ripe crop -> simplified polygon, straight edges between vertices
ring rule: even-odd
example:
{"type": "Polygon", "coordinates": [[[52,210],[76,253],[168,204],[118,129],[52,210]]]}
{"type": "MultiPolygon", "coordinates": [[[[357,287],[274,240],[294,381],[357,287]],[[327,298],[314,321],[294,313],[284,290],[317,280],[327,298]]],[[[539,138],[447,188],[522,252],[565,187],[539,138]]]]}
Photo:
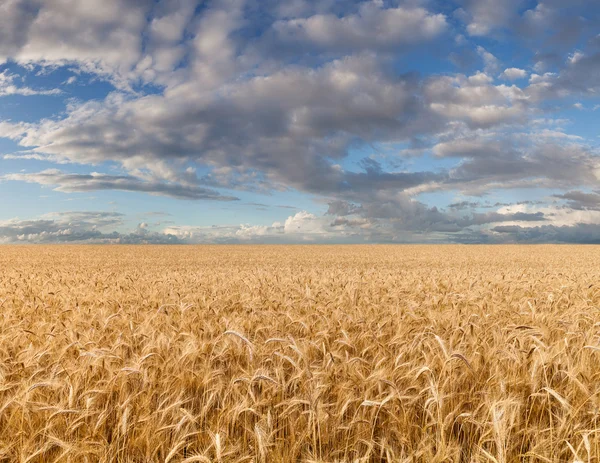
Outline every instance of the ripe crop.
{"type": "Polygon", "coordinates": [[[600,453],[600,247],[561,246],[204,246],[192,247],[100,246],[0,247],[0,462],[237,462],[599,462],[600,453]]]}

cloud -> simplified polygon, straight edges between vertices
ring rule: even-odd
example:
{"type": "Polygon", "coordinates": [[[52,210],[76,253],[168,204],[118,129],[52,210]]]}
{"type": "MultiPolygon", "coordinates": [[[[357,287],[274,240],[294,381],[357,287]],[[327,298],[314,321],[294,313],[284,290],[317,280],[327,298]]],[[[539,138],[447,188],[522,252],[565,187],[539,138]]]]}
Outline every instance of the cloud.
{"type": "Polygon", "coordinates": [[[484,63],[484,68],[485,72],[490,74],[494,74],[498,71],[500,64],[498,59],[491,53],[481,46],[477,46],[477,52],[483,61],[484,63]]]}
{"type": "Polygon", "coordinates": [[[553,197],[565,200],[567,207],[576,210],[593,210],[600,211],[600,193],[587,193],[578,190],[570,191],[563,194],[557,194],[553,197]]]}
{"type": "Polygon", "coordinates": [[[119,226],[123,224],[124,214],[110,211],[92,211],[70,211],[68,212],[58,212],[47,214],[46,217],[57,217],[61,223],[76,223],[81,226],[85,226],[97,228],[101,228],[113,226],[119,226]]]}
{"type": "Polygon", "coordinates": [[[459,201],[461,202],[452,203],[447,206],[447,207],[451,209],[458,210],[472,209],[482,207],[481,203],[473,201],[459,201]]]}
{"type": "Polygon", "coordinates": [[[0,97],[4,96],[13,95],[31,96],[38,95],[59,95],[63,92],[59,89],[52,89],[48,90],[40,89],[35,89],[25,86],[16,85],[15,82],[18,76],[10,73],[6,70],[0,73],[0,97]]]}
{"type": "Polygon", "coordinates": [[[435,178],[435,174],[392,174],[372,175],[341,172],[330,160],[344,158],[353,144],[373,141],[409,139],[417,134],[430,132],[443,123],[439,116],[425,107],[418,95],[419,82],[408,76],[393,76],[384,70],[373,55],[362,55],[331,62],[317,69],[287,68],[266,77],[257,77],[224,86],[218,94],[187,91],[188,87],[173,89],[165,94],[132,99],[116,93],[103,102],[90,102],[74,107],[65,119],[44,121],[24,127],[7,125],[5,130],[24,147],[53,159],[87,164],[111,161],[120,163],[126,170],[149,169],[155,176],[177,182],[183,173],[179,167],[190,162],[213,167],[211,180],[224,187],[236,187],[236,178],[240,176],[259,189],[262,183],[273,186],[284,184],[304,191],[319,192],[349,190],[355,184],[360,188],[376,187],[380,179],[383,185],[405,188],[435,178]]]}
{"type": "Polygon", "coordinates": [[[583,223],[570,226],[560,226],[548,225],[536,227],[522,227],[517,225],[493,227],[492,231],[499,235],[496,239],[504,242],[535,243],[565,243],[588,244],[600,244],[600,224],[587,224],[583,223]]]}
{"type": "Polygon", "coordinates": [[[516,68],[512,67],[514,68],[508,68],[504,70],[500,76],[502,78],[506,80],[512,81],[525,78],[528,76],[528,72],[522,69],[516,68]]]}
{"type": "Polygon", "coordinates": [[[69,212],[49,213],[37,218],[26,220],[16,218],[0,222],[0,243],[79,243],[90,244],[94,243],[105,244],[185,244],[180,239],[167,233],[150,231],[147,227],[138,227],[132,232],[116,231],[123,228],[126,217],[119,212],[71,211],[69,212]]]}
{"type": "Polygon", "coordinates": [[[145,55],[136,67],[146,81],[152,81],[159,80],[166,84],[173,75],[169,77],[185,58],[187,51],[184,39],[186,33],[192,26],[195,8],[200,4],[199,0],[172,0],[168,2],[159,2],[154,7],[153,16],[146,29],[147,42],[144,47],[145,55]]]}
{"type": "Polygon", "coordinates": [[[33,64],[47,66],[53,66],[76,63],[81,69],[111,78],[115,82],[122,82],[131,73],[142,56],[142,34],[147,26],[146,17],[150,12],[154,2],[146,0],[132,2],[124,0],[103,1],[99,0],[54,0],[50,2],[44,2],[37,0],[8,0],[8,4],[2,7],[3,12],[0,16],[9,26],[1,41],[4,57],[0,56],[0,60],[10,58],[21,64],[33,64]]]}
{"type": "Polygon", "coordinates": [[[472,156],[450,171],[451,180],[458,183],[461,189],[473,193],[487,191],[494,188],[521,188],[528,187],[567,188],[579,185],[596,185],[600,177],[600,159],[586,147],[575,143],[559,144],[542,141],[523,149],[505,143],[487,148],[482,146],[479,156],[472,156]]]}
{"type": "Polygon", "coordinates": [[[202,180],[214,187],[267,190],[286,186],[317,194],[359,193],[366,190],[395,188],[402,190],[444,180],[444,173],[424,172],[353,172],[342,169],[332,161],[345,158],[353,146],[374,142],[401,142],[435,134],[461,120],[473,129],[525,122],[529,116],[527,97],[520,88],[494,84],[488,74],[478,73],[472,76],[434,77],[422,83],[410,76],[394,76],[374,56],[366,54],[333,61],[316,69],[286,68],[266,77],[255,77],[225,86],[218,94],[187,91],[189,86],[177,87],[164,94],[132,99],[116,93],[103,102],[91,102],[72,107],[67,118],[58,121],[50,120],[24,126],[6,125],[3,131],[38,156],[48,156],[56,162],[100,163],[113,161],[134,174],[139,169],[149,169],[156,178],[177,183],[186,175],[179,166],[193,163],[213,168],[202,180]]]}
{"type": "Polygon", "coordinates": [[[20,0],[5,0],[0,5],[0,65],[13,55],[27,42],[29,29],[39,10],[37,6],[34,2],[28,2],[20,0]]]}
{"type": "MultiPolygon", "coordinates": [[[[568,97],[596,98],[600,90],[600,83],[596,77],[600,69],[600,40],[593,39],[588,42],[588,47],[586,51],[575,50],[564,60],[552,64],[556,69],[552,72],[535,73],[530,76],[528,91],[531,97],[539,101],[559,101],[568,97]]],[[[571,100],[568,104],[573,104],[571,100]]]]}
{"type": "Polygon", "coordinates": [[[502,124],[525,122],[529,116],[529,107],[528,96],[517,86],[493,85],[493,79],[487,74],[479,72],[469,77],[463,75],[436,77],[429,79],[424,86],[423,92],[430,109],[435,113],[449,120],[463,121],[473,128],[487,128],[502,124]]]}
{"type": "Polygon", "coordinates": [[[28,125],[23,123],[13,123],[5,121],[0,120],[0,137],[9,139],[14,140],[20,140],[26,132],[28,125]]]}
{"type": "MultiPolygon", "coordinates": [[[[350,208],[351,213],[345,216],[317,215],[302,210],[281,222],[275,222],[270,225],[250,225],[246,224],[205,226],[168,225],[159,223],[138,222],[131,231],[127,231],[129,217],[117,212],[95,212],[81,211],[53,213],[31,219],[13,219],[0,222],[0,243],[57,243],[64,242],[87,243],[134,244],[142,243],[171,244],[232,243],[317,243],[418,242],[468,241],[477,236],[479,240],[502,242],[519,238],[513,235],[525,236],[527,240],[543,239],[551,230],[561,230],[561,240],[580,239],[576,230],[581,228],[581,223],[561,225],[551,223],[552,213],[519,211],[510,211],[511,208],[523,209],[529,206],[507,206],[507,210],[465,215],[444,212],[408,198],[397,197],[389,200],[384,204],[374,203],[350,208]]],[[[597,222],[588,222],[591,226],[597,222]]]]}
{"type": "Polygon", "coordinates": [[[444,14],[433,14],[423,8],[411,7],[383,8],[382,3],[375,1],[366,1],[361,3],[356,13],[343,16],[332,14],[319,14],[304,18],[276,21],[272,27],[279,46],[290,44],[310,45],[323,51],[340,52],[367,50],[389,50],[430,40],[442,34],[448,28],[444,14]]]}
{"type": "Polygon", "coordinates": [[[188,243],[302,243],[306,242],[357,243],[368,241],[370,236],[363,232],[368,224],[366,220],[333,220],[326,216],[317,216],[306,211],[300,211],[294,215],[288,217],[283,223],[277,222],[267,226],[256,225],[252,226],[244,224],[228,226],[198,227],[184,226],[172,226],[165,229],[164,233],[175,236],[188,243]]]}
{"type": "Polygon", "coordinates": [[[300,211],[296,215],[288,217],[283,226],[283,232],[289,234],[298,234],[305,236],[321,235],[327,233],[326,226],[325,228],[326,223],[323,219],[305,211],[300,211]]]}
{"type": "Polygon", "coordinates": [[[456,159],[457,164],[449,169],[448,179],[435,185],[436,189],[457,189],[465,194],[481,196],[493,190],[516,188],[555,188],[568,189],[584,185],[594,187],[600,178],[600,160],[594,148],[589,146],[580,139],[564,133],[559,130],[541,129],[525,132],[499,133],[494,130],[455,130],[440,138],[438,143],[430,150],[438,158],[448,160],[456,159]]]}
{"type": "Polygon", "coordinates": [[[126,175],[121,176],[96,173],[84,174],[67,173],[54,169],[50,169],[36,173],[30,173],[8,174],[0,177],[0,180],[9,181],[21,181],[43,185],[56,186],[55,191],[68,192],[85,192],[101,190],[117,190],[135,192],[144,192],[157,195],[161,195],[181,199],[231,201],[238,198],[227,196],[222,196],[216,191],[195,185],[167,183],[150,179],[147,180],[126,175]]]}
{"type": "Polygon", "coordinates": [[[459,13],[459,17],[467,23],[467,31],[470,36],[486,36],[499,29],[508,27],[516,16],[518,9],[523,2],[522,0],[504,0],[500,1],[494,0],[463,0],[462,3],[464,10],[459,13]]]}
{"type": "Polygon", "coordinates": [[[463,214],[459,212],[464,207],[451,207],[449,212],[428,206],[422,202],[403,193],[377,193],[368,200],[359,205],[337,200],[329,204],[328,215],[333,216],[339,216],[332,223],[339,222],[341,216],[349,223],[359,224],[363,227],[368,225],[363,231],[363,235],[388,242],[401,241],[429,241],[433,239],[447,240],[454,235],[460,235],[473,228],[477,229],[485,225],[498,223],[543,222],[548,220],[543,212],[496,212],[463,214]]]}
{"type": "Polygon", "coordinates": [[[60,213],[48,214],[44,217],[32,220],[22,220],[16,219],[0,222],[0,242],[63,242],[96,240],[105,238],[109,236],[102,232],[105,227],[121,225],[123,214],[108,212],[66,212],[60,213]]]}

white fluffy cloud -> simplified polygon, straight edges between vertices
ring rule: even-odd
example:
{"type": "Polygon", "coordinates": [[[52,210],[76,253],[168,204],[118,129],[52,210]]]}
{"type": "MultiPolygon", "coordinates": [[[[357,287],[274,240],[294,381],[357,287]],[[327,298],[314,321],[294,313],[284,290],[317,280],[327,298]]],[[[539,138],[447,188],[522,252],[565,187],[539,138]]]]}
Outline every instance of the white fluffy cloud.
{"type": "Polygon", "coordinates": [[[99,74],[123,84],[142,57],[142,49],[143,33],[147,25],[146,17],[150,12],[154,2],[147,0],[143,0],[132,2],[124,0],[54,0],[50,1],[30,0],[7,0],[0,8],[0,29],[5,31],[0,37],[0,60],[13,59],[24,65],[33,64],[47,66],[54,66],[75,63],[83,70],[99,74]]]}
{"type": "Polygon", "coordinates": [[[20,85],[16,82],[18,77],[14,74],[12,74],[5,70],[6,71],[0,72],[0,97],[4,96],[13,95],[31,96],[38,95],[60,95],[62,92],[58,89],[51,89],[47,90],[43,89],[34,89],[30,87],[20,85]]]}
{"type": "Polygon", "coordinates": [[[433,78],[424,86],[424,95],[433,111],[451,120],[460,120],[465,122],[473,128],[484,128],[502,124],[524,122],[528,119],[529,107],[527,94],[517,86],[494,85],[492,77],[485,73],[480,72],[469,77],[462,75],[433,78]]]}
{"type": "Polygon", "coordinates": [[[334,14],[318,14],[310,17],[278,21],[272,26],[280,42],[291,44],[309,44],[325,50],[336,51],[352,51],[370,49],[392,49],[430,40],[442,34],[448,28],[444,14],[434,14],[422,8],[412,7],[382,8],[382,2],[374,1],[367,1],[359,5],[357,13],[340,17],[334,14]]]}
{"type": "Polygon", "coordinates": [[[528,76],[528,72],[522,69],[516,68],[512,67],[514,68],[508,68],[503,71],[501,75],[502,78],[506,80],[512,81],[525,78],[528,76]]]}

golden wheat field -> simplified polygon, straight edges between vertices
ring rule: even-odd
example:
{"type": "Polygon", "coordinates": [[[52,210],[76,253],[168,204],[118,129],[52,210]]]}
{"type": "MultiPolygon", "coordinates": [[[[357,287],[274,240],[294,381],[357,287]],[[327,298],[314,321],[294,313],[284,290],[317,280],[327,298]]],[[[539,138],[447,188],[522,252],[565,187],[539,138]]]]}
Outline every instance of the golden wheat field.
{"type": "Polygon", "coordinates": [[[371,462],[600,462],[600,247],[565,246],[279,246],[113,247],[103,246],[0,247],[0,462],[371,462]]]}

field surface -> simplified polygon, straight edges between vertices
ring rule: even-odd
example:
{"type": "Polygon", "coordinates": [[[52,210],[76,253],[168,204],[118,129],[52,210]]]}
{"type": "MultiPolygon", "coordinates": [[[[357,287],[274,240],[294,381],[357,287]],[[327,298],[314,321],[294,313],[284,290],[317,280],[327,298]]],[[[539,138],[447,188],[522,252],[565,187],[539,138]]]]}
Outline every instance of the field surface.
{"type": "Polygon", "coordinates": [[[13,247],[0,246],[0,462],[501,462],[598,462],[600,457],[600,247],[564,246],[383,246],[13,247]]]}

